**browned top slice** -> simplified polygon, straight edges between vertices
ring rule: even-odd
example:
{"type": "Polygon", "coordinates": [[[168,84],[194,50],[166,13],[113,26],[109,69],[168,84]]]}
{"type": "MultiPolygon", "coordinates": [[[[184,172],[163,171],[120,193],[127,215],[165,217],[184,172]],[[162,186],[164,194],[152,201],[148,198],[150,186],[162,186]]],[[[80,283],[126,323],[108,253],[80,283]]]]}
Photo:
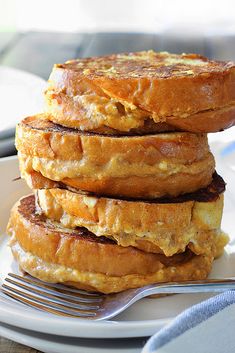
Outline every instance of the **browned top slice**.
{"type": "Polygon", "coordinates": [[[180,55],[163,52],[143,51],[143,52],[119,54],[107,56],[72,60],[65,63],[55,65],[49,79],[49,84],[46,93],[47,109],[53,121],[62,125],[86,131],[94,131],[98,133],[127,134],[137,133],[142,134],[153,132],[175,130],[198,132],[214,132],[230,127],[235,123],[235,63],[209,60],[205,57],[195,54],[184,54],[180,55]]]}
{"type": "Polygon", "coordinates": [[[71,70],[90,79],[94,79],[102,77],[106,77],[115,79],[119,78],[123,78],[127,79],[132,78],[144,78],[165,79],[178,77],[195,76],[214,73],[219,74],[224,73],[235,67],[235,62],[227,62],[210,60],[203,56],[196,54],[171,54],[167,52],[155,52],[150,50],[141,52],[116,54],[100,57],[94,57],[67,61],[65,64],[57,64],[56,67],[71,70]]]}

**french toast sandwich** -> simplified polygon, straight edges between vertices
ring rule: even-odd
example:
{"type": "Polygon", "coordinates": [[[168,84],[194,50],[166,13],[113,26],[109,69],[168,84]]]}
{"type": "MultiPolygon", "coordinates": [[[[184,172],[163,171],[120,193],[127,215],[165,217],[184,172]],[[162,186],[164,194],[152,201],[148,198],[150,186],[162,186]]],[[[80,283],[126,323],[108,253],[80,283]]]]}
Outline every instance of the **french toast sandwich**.
{"type": "Polygon", "coordinates": [[[165,52],[144,51],[136,53],[125,53],[99,57],[71,60],[53,67],[45,94],[46,112],[24,118],[17,126],[16,139],[21,175],[34,193],[21,199],[12,208],[8,226],[12,252],[22,270],[46,282],[62,283],[87,290],[112,293],[157,282],[205,279],[209,274],[214,260],[223,253],[229,237],[221,230],[225,185],[223,179],[216,173],[214,157],[208,145],[207,133],[220,131],[235,125],[235,63],[211,60],[196,54],[172,54],[165,52]]]}
{"type": "Polygon", "coordinates": [[[178,55],[165,52],[158,53],[151,51],[119,54],[101,57],[72,60],[62,64],[55,65],[50,76],[48,88],[45,95],[47,104],[47,110],[51,115],[52,121],[65,126],[77,128],[86,131],[95,131],[99,133],[120,134],[143,134],[164,131],[178,130],[196,132],[216,132],[232,126],[235,122],[234,114],[235,110],[235,67],[233,62],[223,62],[210,60],[200,55],[194,54],[186,54],[178,55]]]}

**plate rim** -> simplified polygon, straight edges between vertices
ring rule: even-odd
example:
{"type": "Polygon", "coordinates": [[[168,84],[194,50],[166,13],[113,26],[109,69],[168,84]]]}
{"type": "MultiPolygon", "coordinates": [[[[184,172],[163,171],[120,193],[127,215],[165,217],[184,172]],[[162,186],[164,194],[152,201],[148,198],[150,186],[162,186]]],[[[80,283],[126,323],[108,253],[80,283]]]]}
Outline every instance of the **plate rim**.
{"type": "MultiPolygon", "coordinates": [[[[126,344],[126,339],[123,343],[118,339],[113,339],[108,341],[97,339],[92,340],[87,338],[78,338],[74,337],[66,338],[66,337],[39,333],[37,332],[25,330],[14,326],[8,325],[2,325],[0,329],[1,336],[7,339],[33,348],[41,351],[50,353],[54,352],[73,353],[75,349],[83,353],[84,347],[87,353],[92,351],[94,353],[98,350],[98,352],[102,352],[106,351],[114,353],[123,352],[129,352],[132,348],[130,344],[126,344]],[[70,342],[70,339],[77,340],[74,342],[70,342]],[[119,348],[120,343],[121,343],[121,347],[119,348]],[[109,346],[112,345],[112,348],[109,346]]],[[[141,337],[140,337],[137,344],[135,337],[131,339],[133,342],[135,348],[138,349],[138,353],[142,349],[145,343],[141,337]]]]}
{"type": "Polygon", "coordinates": [[[20,75],[28,76],[28,78],[33,78],[38,80],[39,82],[40,80],[43,82],[40,82],[46,84],[47,81],[42,77],[36,74],[32,73],[28,71],[13,67],[6,65],[0,65],[0,71],[3,70],[7,70],[12,71],[13,74],[14,72],[20,75]]]}

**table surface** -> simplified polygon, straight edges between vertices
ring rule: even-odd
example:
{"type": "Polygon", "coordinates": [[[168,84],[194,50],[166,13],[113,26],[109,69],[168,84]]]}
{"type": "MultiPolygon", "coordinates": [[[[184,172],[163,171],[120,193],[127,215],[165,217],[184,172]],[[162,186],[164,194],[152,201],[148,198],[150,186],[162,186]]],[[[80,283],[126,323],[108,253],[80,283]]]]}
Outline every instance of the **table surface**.
{"type": "MultiPolygon", "coordinates": [[[[48,33],[28,32],[26,33],[0,33],[0,65],[4,65],[24,70],[35,74],[47,79],[54,63],[60,63],[72,58],[81,57],[103,55],[111,53],[152,49],[159,51],[167,51],[179,53],[186,52],[195,52],[212,58],[216,58],[222,60],[235,60],[235,34],[225,38],[218,35],[211,37],[196,37],[190,38],[178,37],[173,33],[152,34],[150,33],[67,33],[48,33]]],[[[0,353],[40,353],[39,351],[13,342],[0,337],[0,353]]],[[[12,147],[9,151],[8,155],[16,153],[12,143],[12,147]]]]}
{"type": "Polygon", "coordinates": [[[39,351],[34,349],[14,342],[6,339],[4,338],[0,338],[0,353],[42,353],[39,351]]]}

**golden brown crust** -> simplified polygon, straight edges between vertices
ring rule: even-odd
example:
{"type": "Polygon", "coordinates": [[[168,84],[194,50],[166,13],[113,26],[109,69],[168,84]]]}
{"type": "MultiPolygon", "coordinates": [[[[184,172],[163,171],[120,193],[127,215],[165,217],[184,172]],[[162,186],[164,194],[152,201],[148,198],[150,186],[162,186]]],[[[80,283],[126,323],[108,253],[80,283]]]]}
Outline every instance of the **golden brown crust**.
{"type": "Polygon", "coordinates": [[[191,243],[197,254],[204,254],[211,251],[211,248],[215,242],[216,236],[221,234],[220,230],[223,207],[223,194],[217,196],[215,200],[206,202],[190,201],[175,203],[156,203],[128,201],[86,195],[72,192],[68,190],[60,189],[37,190],[37,202],[39,211],[43,213],[48,219],[59,222],[65,227],[69,228],[84,227],[93,233],[98,236],[105,236],[115,240],[120,246],[133,246],[148,252],[159,253],[163,253],[167,256],[171,256],[176,253],[183,252],[191,243]]]}
{"type": "MultiPolygon", "coordinates": [[[[216,132],[224,130],[235,125],[235,104],[230,106],[224,107],[220,109],[210,110],[205,111],[197,113],[193,115],[189,118],[172,118],[172,120],[169,119],[172,126],[174,126],[175,130],[179,130],[192,132],[199,133],[212,132],[216,132]]],[[[168,117],[167,120],[168,121],[168,117]]]]}
{"type": "MultiPolygon", "coordinates": [[[[139,199],[127,197],[125,198],[116,197],[115,200],[124,200],[137,202],[160,203],[181,203],[189,201],[208,202],[217,200],[220,194],[221,194],[226,190],[226,185],[222,177],[215,172],[211,183],[207,187],[199,189],[194,192],[180,195],[176,197],[165,197],[152,199],[144,198],[139,199]]],[[[60,182],[54,182],[44,177],[38,172],[32,172],[31,174],[25,173],[24,178],[25,176],[26,181],[31,189],[47,189],[58,188],[72,191],[73,192],[89,196],[102,197],[94,194],[75,189],[64,184],[60,182]]]]}
{"type": "Polygon", "coordinates": [[[44,280],[55,282],[80,282],[97,290],[105,292],[114,292],[158,281],[181,280],[205,278],[208,274],[214,257],[213,253],[203,256],[197,256],[189,251],[168,258],[161,254],[146,253],[132,247],[123,248],[106,238],[99,238],[84,229],[78,229],[73,232],[57,227],[53,224],[48,222],[41,216],[35,214],[35,201],[33,196],[29,196],[22,199],[13,207],[8,227],[8,233],[13,236],[11,244],[13,251],[22,268],[40,278],[44,274],[44,280]],[[59,265],[61,270],[53,271],[53,265],[59,265]],[[48,271],[47,265],[51,265],[52,273],[48,271]],[[24,251],[23,256],[17,246],[24,251]]]}
{"type": "Polygon", "coordinates": [[[82,132],[77,130],[64,128],[47,120],[48,115],[40,114],[34,116],[28,117],[21,121],[17,126],[16,139],[16,146],[19,151],[25,154],[39,157],[69,160],[77,160],[81,159],[82,153],[89,152],[96,158],[103,158],[105,162],[110,158],[111,153],[129,154],[132,153],[127,160],[129,162],[138,162],[143,159],[143,153],[148,164],[152,165],[158,161],[165,159],[171,158],[182,163],[190,163],[202,159],[209,150],[207,138],[206,134],[198,134],[179,132],[177,133],[159,134],[143,136],[115,136],[106,136],[82,132]],[[110,156],[106,157],[107,153],[110,156]],[[106,155],[101,156],[102,153],[106,155]]]}
{"type": "Polygon", "coordinates": [[[38,172],[45,177],[54,181],[58,181],[75,188],[100,194],[112,196],[121,196],[143,198],[153,198],[168,195],[176,196],[182,193],[192,192],[206,186],[211,182],[214,169],[214,159],[209,150],[206,134],[173,133],[142,136],[120,137],[106,136],[94,134],[84,134],[75,130],[62,128],[37,116],[25,119],[17,126],[16,141],[16,146],[19,152],[22,175],[38,172]]]}
{"type": "Polygon", "coordinates": [[[148,284],[160,282],[194,280],[205,279],[208,275],[211,269],[213,257],[209,256],[194,256],[189,261],[179,265],[166,267],[158,271],[144,275],[137,274],[133,274],[122,276],[115,276],[94,272],[84,272],[61,265],[46,262],[40,258],[22,249],[17,242],[13,241],[11,246],[12,252],[21,269],[29,274],[46,282],[59,283],[90,291],[96,291],[108,294],[118,292],[132,288],[141,287],[148,284]]]}
{"type": "Polygon", "coordinates": [[[150,51],[136,53],[111,55],[111,56],[73,60],[63,64],[55,65],[49,80],[49,85],[46,93],[47,109],[52,114],[51,119],[63,125],[82,129],[87,131],[91,130],[112,133],[112,129],[121,133],[127,131],[132,133],[133,128],[136,133],[146,133],[145,121],[153,120],[152,129],[156,132],[158,123],[167,123],[166,130],[177,129],[196,132],[211,132],[221,130],[233,125],[235,121],[234,115],[235,105],[235,64],[231,62],[210,61],[206,58],[195,54],[186,54],[178,55],[166,53],[155,53],[150,51]],[[206,124],[207,117],[210,123],[206,124]]]}

